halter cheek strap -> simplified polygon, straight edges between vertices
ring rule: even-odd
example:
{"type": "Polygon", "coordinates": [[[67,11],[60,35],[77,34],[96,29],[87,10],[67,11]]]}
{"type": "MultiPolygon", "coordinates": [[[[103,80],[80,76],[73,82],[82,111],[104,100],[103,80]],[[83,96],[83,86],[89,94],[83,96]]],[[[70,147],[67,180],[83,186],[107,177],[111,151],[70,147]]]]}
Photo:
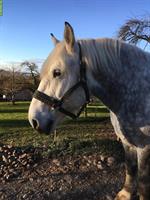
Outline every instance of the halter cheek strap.
{"type": "Polygon", "coordinates": [[[90,97],[88,88],[87,84],[86,75],[86,67],[85,63],[82,59],[82,55],[80,42],[79,44],[78,42],[79,49],[80,67],[80,78],[79,82],[78,82],[67,91],[61,99],[57,99],[53,97],[49,96],[44,93],[37,90],[35,92],[33,95],[33,97],[46,104],[49,106],[53,107],[53,108],[58,110],[64,114],[74,119],[78,118],[86,106],[90,101],[90,97]],[[81,107],[78,113],[76,114],[73,113],[63,108],[63,104],[64,104],[66,99],[75,91],[80,87],[83,88],[85,94],[86,100],[86,101],[81,107]]]}

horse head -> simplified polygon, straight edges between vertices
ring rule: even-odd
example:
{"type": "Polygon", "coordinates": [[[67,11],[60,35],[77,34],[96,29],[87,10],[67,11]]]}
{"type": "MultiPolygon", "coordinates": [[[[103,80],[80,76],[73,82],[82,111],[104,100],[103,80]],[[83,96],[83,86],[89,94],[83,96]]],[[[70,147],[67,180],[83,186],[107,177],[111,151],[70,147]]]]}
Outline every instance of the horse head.
{"type": "Polygon", "coordinates": [[[34,95],[30,105],[28,115],[29,121],[32,127],[38,131],[41,132],[49,133],[55,130],[57,125],[62,122],[66,115],[68,115],[73,118],[79,115],[80,112],[89,98],[88,90],[84,76],[84,72],[81,68],[81,47],[75,39],[74,33],[73,29],[69,23],[65,22],[64,36],[64,40],[60,41],[51,33],[52,40],[54,43],[55,47],[44,63],[41,72],[41,80],[38,88],[34,95]]]}

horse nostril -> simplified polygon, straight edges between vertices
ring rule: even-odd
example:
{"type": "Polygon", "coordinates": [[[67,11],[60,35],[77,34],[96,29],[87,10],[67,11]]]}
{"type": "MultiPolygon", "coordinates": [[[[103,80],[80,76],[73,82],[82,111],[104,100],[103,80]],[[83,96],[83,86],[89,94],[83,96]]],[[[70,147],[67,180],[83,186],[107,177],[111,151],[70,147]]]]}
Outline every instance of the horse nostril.
{"type": "Polygon", "coordinates": [[[32,122],[33,128],[37,130],[39,128],[39,124],[37,120],[35,119],[33,119],[32,122]]]}

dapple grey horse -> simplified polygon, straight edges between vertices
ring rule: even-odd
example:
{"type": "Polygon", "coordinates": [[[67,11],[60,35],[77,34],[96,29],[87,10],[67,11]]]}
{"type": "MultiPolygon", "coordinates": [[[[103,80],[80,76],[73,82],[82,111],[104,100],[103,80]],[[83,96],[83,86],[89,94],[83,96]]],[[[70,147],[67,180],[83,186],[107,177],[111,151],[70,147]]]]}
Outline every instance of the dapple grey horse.
{"type": "Polygon", "coordinates": [[[85,106],[89,101],[91,94],[97,97],[109,108],[112,123],[117,135],[121,140],[125,150],[126,160],[126,177],[123,189],[116,195],[116,200],[132,200],[138,193],[140,200],[150,200],[150,54],[132,45],[127,44],[121,41],[113,39],[92,39],[76,40],[73,29],[70,24],[65,22],[64,41],[57,40],[53,34],[51,34],[55,47],[44,63],[41,73],[41,80],[38,88],[33,97],[29,110],[29,120],[33,128],[41,132],[49,133],[55,130],[56,127],[63,119],[67,115],[73,118],[77,118],[85,106]]]}

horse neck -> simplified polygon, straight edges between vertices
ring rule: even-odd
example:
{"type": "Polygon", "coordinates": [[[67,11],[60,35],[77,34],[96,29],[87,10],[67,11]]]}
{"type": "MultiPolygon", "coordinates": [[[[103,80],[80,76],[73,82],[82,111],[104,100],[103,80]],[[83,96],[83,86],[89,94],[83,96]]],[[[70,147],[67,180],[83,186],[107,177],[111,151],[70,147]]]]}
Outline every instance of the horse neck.
{"type": "Polygon", "coordinates": [[[83,59],[85,60],[87,68],[87,78],[88,86],[90,90],[91,94],[101,99],[103,103],[107,106],[112,110],[116,110],[119,105],[119,97],[116,93],[116,91],[118,91],[119,84],[118,86],[118,80],[120,72],[120,61],[119,56],[120,48],[119,43],[117,40],[107,39],[101,39],[97,40],[84,40],[80,41],[82,46],[83,55],[83,59]],[[116,102],[116,100],[118,102],[118,106],[116,102]]]}

